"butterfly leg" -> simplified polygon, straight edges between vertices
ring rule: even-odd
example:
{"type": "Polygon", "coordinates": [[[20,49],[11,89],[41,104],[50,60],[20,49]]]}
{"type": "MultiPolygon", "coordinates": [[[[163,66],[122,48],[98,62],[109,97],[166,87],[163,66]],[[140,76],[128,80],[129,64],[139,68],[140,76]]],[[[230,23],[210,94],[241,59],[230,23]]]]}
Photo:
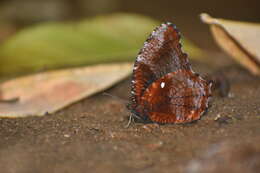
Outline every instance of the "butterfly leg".
{"type": "Polygon", "coordinates": [[[132,115],[133,114],[131,114],[128,121],[127,126],[126,124],[125,128],[128,128],[132,122],[133,120],[134,122],[134,119],[132,115]]]}
{"type": "Polygon", "coordinates": [[[143,122],[143,119],[136,115],[137,114],[132,113],[129,117],[129,120],[126,126],[124,127],[127,128],[131,125],[132,122],[135,122],[135,120],[138,122],[143,122]]]}

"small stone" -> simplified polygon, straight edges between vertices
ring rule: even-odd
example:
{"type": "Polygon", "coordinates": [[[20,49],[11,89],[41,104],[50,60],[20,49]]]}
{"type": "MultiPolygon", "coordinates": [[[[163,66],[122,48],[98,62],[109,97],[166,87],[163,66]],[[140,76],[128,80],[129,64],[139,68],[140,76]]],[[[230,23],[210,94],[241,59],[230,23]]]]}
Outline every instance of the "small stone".
{"type": "Polygon", "coordinates": [[[216,114],[218,115],[213,119],[216,121],[222,116],[220,114],[216,114]]]}
{"type": "Polygon", "coordinates": [[[156,129],[161,127],[156,123],[152,123],[154,124],[147,124],[142,126],[143,129],[148,132],[152,132],[155,128],[156,129]]]}
{"type": "Polygon", "coordinates": [[[235,97],[234,93],[229,92],[228,94],[228,98],[234,98],[235,97]]]}
{"type": "Polygon", "coordinates": [[[66,138],[69,138],[71,136],[68,134],[64,134],[65,139],[66,138]]]}
{"type": "Polygon", "coordinates": [[[231,122],[232,118],[229,116],[222,116],[219,114],[213,119],[220,124],[227,124],[231,122]]]}

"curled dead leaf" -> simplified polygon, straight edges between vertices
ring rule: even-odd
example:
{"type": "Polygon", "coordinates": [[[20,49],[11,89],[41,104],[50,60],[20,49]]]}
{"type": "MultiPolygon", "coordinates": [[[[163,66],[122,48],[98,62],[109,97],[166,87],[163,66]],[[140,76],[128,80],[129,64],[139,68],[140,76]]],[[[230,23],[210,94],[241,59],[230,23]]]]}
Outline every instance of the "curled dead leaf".
{"type": "Polygon", "coordinates": [[[99,65],[79,68],[60,70],[47,72],[28,76],[19,78],[5,82],[0,85],[1,93],[1,100],[8,100],[19,97],[19,101],[12,103],[0,102],[0,117],[6,117],[11,118],[31,116],[42,116],[48,113],[53,113],[71,104],[84,98],[106,89],[128,76],[131,72],[132,68],[132,64],[126,63],[120,63],[114,64],[99,65]]]}
{"type": "Polygon", "coordinates": [[[232,57],[249,70],[253,74],[260,75],[260,24],[246,22],[234,21],[222,19],[213,18],[207,14],[204,13],[200,15],[203,22],[210,25],[210,29],[214,38],[220,47],[232,57]]]}

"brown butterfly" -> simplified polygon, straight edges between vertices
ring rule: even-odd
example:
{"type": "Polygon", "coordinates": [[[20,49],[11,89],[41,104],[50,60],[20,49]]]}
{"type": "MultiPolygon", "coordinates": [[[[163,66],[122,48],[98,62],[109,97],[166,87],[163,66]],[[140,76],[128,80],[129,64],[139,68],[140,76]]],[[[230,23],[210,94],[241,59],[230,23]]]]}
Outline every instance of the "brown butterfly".
{"type": "Polygon", "coordinates": [[[180,42],[180,34],[176,26],[168,22],[169,23],[164,23],[155,29],[144,44],[138,55],[134,64],[132,81],[131,82],[131,92],[130,103],[128,107],[134,115],[133,116],[145,121],[150,121],[160,123],[185,123],[198,120],[208,107],[209,98],[211,97],[211,83],[206,81],[196,73],[193,72],[186,53],[183,53],[180,42]]]}

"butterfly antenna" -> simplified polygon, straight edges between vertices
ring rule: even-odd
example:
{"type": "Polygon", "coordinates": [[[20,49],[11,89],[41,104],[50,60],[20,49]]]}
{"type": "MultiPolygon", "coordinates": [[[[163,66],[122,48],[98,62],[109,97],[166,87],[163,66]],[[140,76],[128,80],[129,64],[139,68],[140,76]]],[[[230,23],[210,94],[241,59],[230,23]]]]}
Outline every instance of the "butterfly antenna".
{"type": "Polygon", "coordinates": [[[128,102],[128,101],[117,96],[110,94],[106,92],[103,92],[103,95],[108,96],[112,98],[121,102],[122,103],[127,104],[128,102]]]}
{"type": "MultiPolygon", "coordinates": [[[[121,102],[122,103],[126,104],[126,106],[129,102],[126,100],[118,97],[114,95],[110,94],[106,92],[103,92],[103,95],[108,96],[121,102]]],[[[131,123],[135,121],[135,118],[141,120],[141,118],[140,117],[135,115],[136,114],[131,114],[129,118],[129,120],[126,126],[124,127],[127,128],[131,125],[131,123]]]]}

